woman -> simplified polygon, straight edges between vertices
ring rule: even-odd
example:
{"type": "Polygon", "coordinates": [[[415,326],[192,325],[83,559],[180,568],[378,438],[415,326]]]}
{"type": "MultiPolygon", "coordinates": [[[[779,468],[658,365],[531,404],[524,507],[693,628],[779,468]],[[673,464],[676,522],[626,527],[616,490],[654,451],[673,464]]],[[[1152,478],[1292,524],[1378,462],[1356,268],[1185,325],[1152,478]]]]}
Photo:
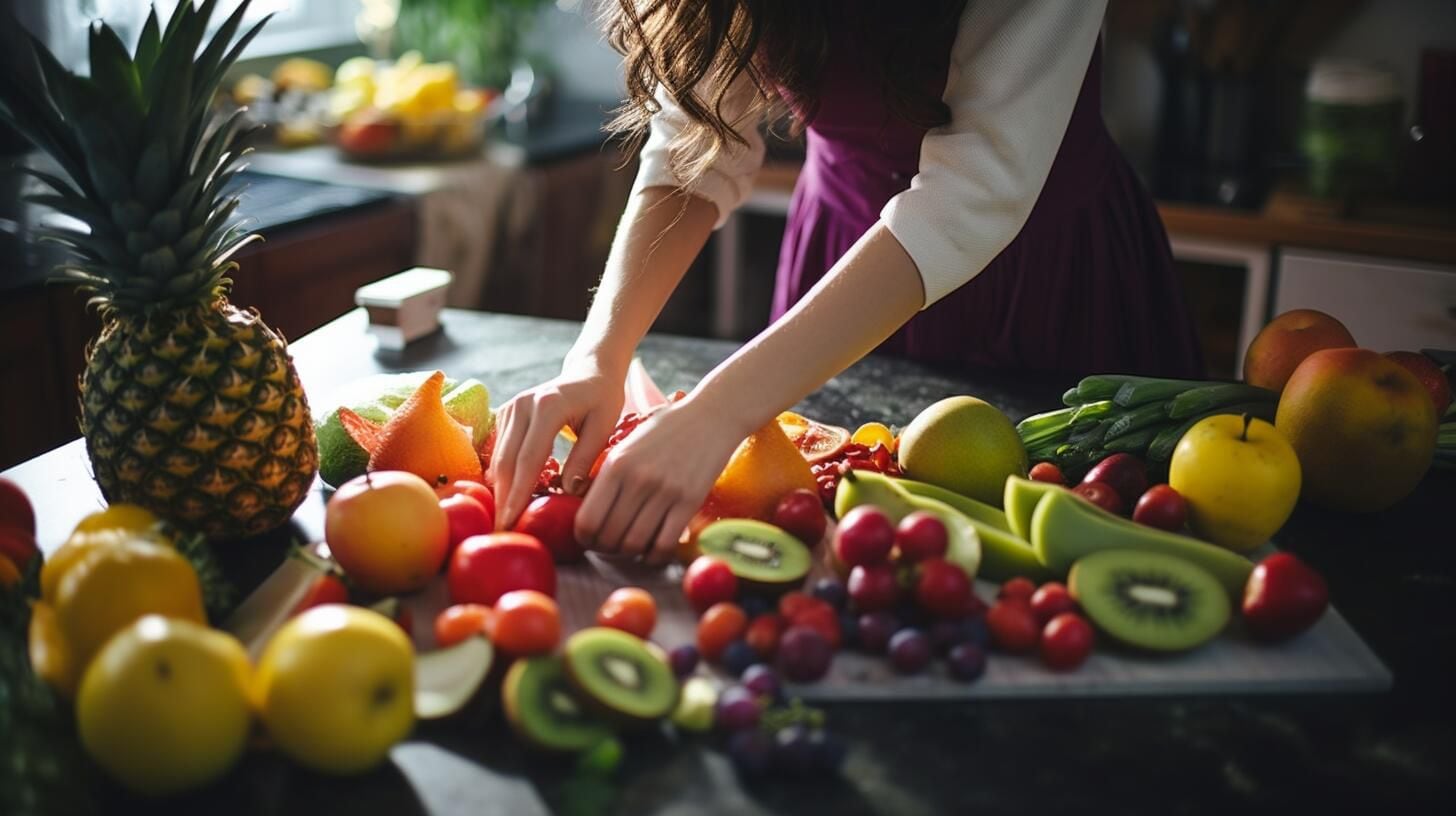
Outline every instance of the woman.
{"type": "Polygon", "coordinates": [[[1196,376],[1202,366],[1173,275],[1167,241],[1152,202],[1114,146],[1100,119],[1098,34],[1106,2],[1077,0],[925,0],[896,4],[864,0],[621,0],[610,24],[611,42],[626,55],[628,98],[620,124],[649,131],[636,183],[593,306],[558,378],[519,395],[501,409],[492,469],[505,528],[521,513],[558,429],[569,424],[579,437],[561,472],[567,490],[580,494],[624,403],[622,384],[633,350],[710,234],[749,193],[765,149],[756,127],[776,105],[784,105],[807,127],[807,159],[794,194],[779,265],[771,325],[708,375],[689,396],[656,415],[610,453],[577,516],[576,533],[586,547],[664,561],[739,441],[876,347],[911,357],[970,366],[1069,371],[1137,371],[1166,376],[1196,376]]]}

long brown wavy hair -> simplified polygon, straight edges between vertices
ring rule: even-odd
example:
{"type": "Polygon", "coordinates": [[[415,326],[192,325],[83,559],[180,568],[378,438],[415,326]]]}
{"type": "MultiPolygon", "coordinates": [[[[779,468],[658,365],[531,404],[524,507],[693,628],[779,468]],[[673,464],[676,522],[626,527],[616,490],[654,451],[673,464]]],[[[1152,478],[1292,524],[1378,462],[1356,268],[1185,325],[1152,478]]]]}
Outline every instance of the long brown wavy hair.
{"type": "Polygon", "coordinates": [[[606,4],[605,21],[609,41],[624,57],[627,97],[609,127],[627,136],[633,149],[646,137],[652,116],[661,108],[655,96],[660,89],[672,98],[687,116],[688,125],[671,147],[674,173],[686,183],[696,179],[729,144],[747,144],[735,126],[791,112],[799,125],[813,116],[815,96],[829,50],[830,15],[837,15],[854,30],[868,50],[864,56],[876,66],[881,91],[892,113],[928,129],[950,120],[950,110],[924,80],[927,63],[933,58],[924,44],[956,24],[967,0],[915,0],[893,3],[882,0],[621,0],[606,4]],[[742,117],[724,109],[729,87],[745,75],[755,93],[742,117]]]}

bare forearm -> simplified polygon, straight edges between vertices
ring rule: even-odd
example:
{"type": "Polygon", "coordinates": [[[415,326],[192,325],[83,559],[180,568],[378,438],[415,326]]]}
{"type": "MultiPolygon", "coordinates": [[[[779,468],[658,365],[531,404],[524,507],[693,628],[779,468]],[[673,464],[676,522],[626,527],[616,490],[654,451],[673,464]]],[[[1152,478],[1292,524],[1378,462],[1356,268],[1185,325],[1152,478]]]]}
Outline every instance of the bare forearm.
{"type": "Polygon", "coordinates": [[[709,236],[716,218],[716,207],[702,199],[667,187],[652,187],[635,194],[630,200],[613,244],[601,283],[583,328],[567,359],[592,358],[614,370],[624,371],[638,342],[645,335],[709,236]]]}
{"type": "Polygon", "coordinates": [[[690,398],[722,422],[735,423],[744,436],[803,398],[883,342],[918,311],[924,300],[922,280],[911,258],[886,227],[877,224],[862,237],[806,296],[779,320],[710,373],[690,398]]]}

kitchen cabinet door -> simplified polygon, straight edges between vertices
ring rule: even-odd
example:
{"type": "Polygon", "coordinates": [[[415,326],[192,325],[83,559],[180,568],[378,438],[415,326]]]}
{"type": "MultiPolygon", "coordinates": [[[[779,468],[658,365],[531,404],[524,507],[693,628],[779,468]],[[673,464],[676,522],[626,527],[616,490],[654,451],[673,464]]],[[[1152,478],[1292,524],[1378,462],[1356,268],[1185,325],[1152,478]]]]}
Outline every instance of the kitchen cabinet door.
{"type": "Polygon", "coordinates": [[[1273,315],[1297,308],[1313,308],[1330,314],[1344,323],[1361,346],[1380,351],[1429,348],[1456,349],[1456,268],[1406,262],[1393,259],[1289,249],[1280,253],[1273,315]]]}

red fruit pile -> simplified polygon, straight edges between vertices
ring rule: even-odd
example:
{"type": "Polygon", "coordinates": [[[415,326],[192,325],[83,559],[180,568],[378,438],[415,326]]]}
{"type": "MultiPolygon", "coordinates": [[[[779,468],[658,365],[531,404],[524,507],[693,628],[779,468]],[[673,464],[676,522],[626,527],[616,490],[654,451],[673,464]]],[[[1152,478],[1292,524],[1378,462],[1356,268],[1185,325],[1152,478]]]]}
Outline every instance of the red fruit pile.
{"type": "Polygon", "coordinates": [[[1056,671],[1069,671],[1078,668],[1090,654],[1093,646],[1094,632],[1089,622],[1077,612],[1077,606],[1064,584],[1049,581],[1038,588],[1027,578],[1014,578],[1002,584],[996,603],[986,612],[986,622],[992,644],[1000,651],[1011,654],[1026,654],[1037,651],[1045,666],[1056,671]]]}
{"type": "Polygon", "coordinates": [[[872,447],[850,442],[841,452],[837,458],[813,465],[811,469],[819,488],[820,496],[826,507],[832,508],[839,481],[843,474],[849,470],[867,470],[895,477],[903,475],[894,453],[882,443],[877,443],[872,447]]]}

